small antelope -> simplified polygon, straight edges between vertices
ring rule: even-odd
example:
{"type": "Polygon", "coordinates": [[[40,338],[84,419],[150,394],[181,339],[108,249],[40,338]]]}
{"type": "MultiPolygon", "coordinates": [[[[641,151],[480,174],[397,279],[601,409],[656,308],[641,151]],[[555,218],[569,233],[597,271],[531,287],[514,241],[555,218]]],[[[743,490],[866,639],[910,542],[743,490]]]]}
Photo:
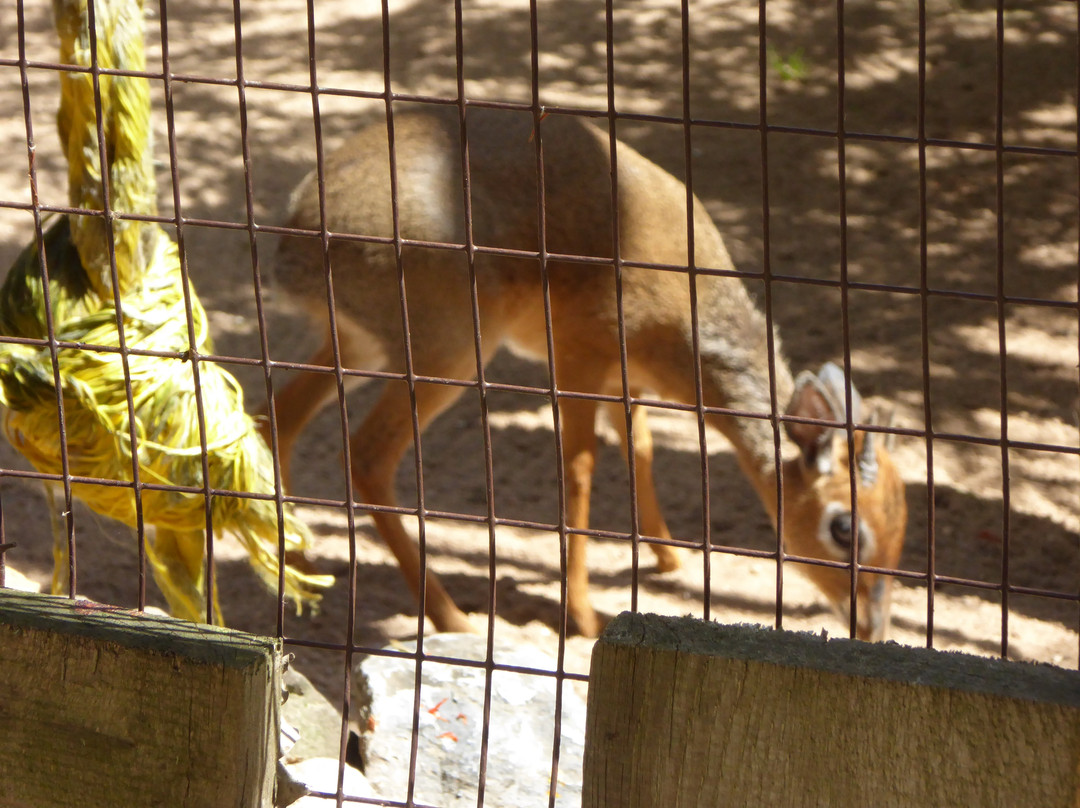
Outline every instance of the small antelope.
{"type": "MultiPolygon", "coordinates": [[[[544,249],[551,254],[607,259],[590,263],[552,258],[547,263],[556,383],[559,391],[622,395],[614,252],[609,135],[576,117],[551,115],[535,131],[531,113],[470,109],[466,128],[474,245],[537,253],[540,248],[536,137],[543,139],[544,249]]],[[[630,396],[648,392],[683,404],[697,404],[690,282],[696,284],[703,405],[766,414],[771,413],[766,320],[738,278],[663,269],[623,267],[622,302],[630,396]]],[[[401,238],[458,247],[404,246],[402,250],[413,371],[420,376],[475,380],[477,363],[467,258],[460,125],[457,108],[394,115],[397,196],[401,238]]],[[[849,561],[853,531],[847,432],[843,429],[786,421],[782,432],[783,532],[786,553],[849,561]]],[[[341,361],[345,368],[406,372],[398,267],[393,245],[332,238],[329,250],[341,361]]],[[[685,185],[628,146],[618,144],[618,253],[624,261],[687,267],[688,247],[685,185]]],[[[474,258],[484,363],[502,346],[546,362],[548,352],[540,260],[480,252],[474,258]]],[[[325,227],[330,233],[394,237],[387,125],[365,127],[325,161],[325,227]]],[[[861,429],[855,433],[859,561],[879,568],[897,566],[907,518],[903,485],[883,443],[861,429]]],[[[364,502],[393,506],[395,468],[414,437],[408,386],[391,380],[351,439],[352,477],[364,502]]],[[[597,400],[559,398],[568,526],[587,528],[596,444],[597,400]]],[[[772,423],[766,418],[710,413],[706,418],[731,441],[741,468],[776,525],[777,477],[772,423]]],[[[845,379],[834,364],[794,379],[779,355],[774,362],[777,398],[792,416],[845,422],[845,379]]],[[[280,244],[276,275],[285,292],[322,323],[327,323],[327,289],[321,240],[290,235],[280,244]]],[[[286,471],[293,446],[308,420],[337,393],[334,374],[310,372],[275,393],[281,461],[286,471]]],[[[632,407],[633,442],[627,441],[625,409],[618,403],[611,419],[634,452],[641,533],[659,539],[671,538],[657,505],[651,473],[652,449],[643,406],[632,407]]],[[[570,534],[568,552],[568,613],[582,634],[595,637],[602,625],[589,600],[585,535],[570,534]]],[[[888,627],[891,577],[862,573],[857,580],[857,633],[863,639],[882,639],[888,627]]],[[[377,510],[373,519],[416,595],[421,584],[419,551],[397,515],[377,510]]],[[[719,233],[700,202],[692,200],[696,267],[731,271],[733,265],[719,233]]],[[[471,631],[473,626],[430,571],[425,590],[426,612],[439,631],[471,631]]],[[[463,387],[419,382],[415,392],[420,428],[424,429],[459,396],[463,387]]],[[[322,229],[317,182],[312,174],[293,195],[291,227],[322,229]]],[[[850,571],[807,564],[803,569],[843,612],[850,601],[850,571]]],[[[675,547],[651,543],[662,572],[681,565],[675,547]]],[[[309,363],[334,366],[330,337],[309,363]]],[[[858,420],[860,397],[852,388],[852,421],[858,420]]]]}

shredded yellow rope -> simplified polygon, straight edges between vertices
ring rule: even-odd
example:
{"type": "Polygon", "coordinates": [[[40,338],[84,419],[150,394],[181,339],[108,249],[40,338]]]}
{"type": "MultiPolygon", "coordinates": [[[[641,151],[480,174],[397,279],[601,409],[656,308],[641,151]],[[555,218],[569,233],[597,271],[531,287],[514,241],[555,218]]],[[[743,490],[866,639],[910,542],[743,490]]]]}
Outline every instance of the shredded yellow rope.
{"type": "MultiPolygon", "coordinates": [[[[80,347],[57,349],[70,472],[73,476],[132,482],[132,420],[125,391],[131,386],[139,471],[141,482],[199,490],[204,484],[194,371],[188,355],[212,353],[205,312],[189,283],[195,341],[190,343],[178,247],[157,224],[113,218],[111,231],[127,349],[172,352],[177,358],[128,354],[125,374],[118,332],[107,224],[101,215],[72,215],[55,220],[44,234],[51,312],[46,312],[38,248],[33,243],[17,258],[0,290],[0,334],[42,340],[47,339],[46,317],[51,315],[57,340],[80,343],[80,347]]],[[[202,491],[142,489],[143,520],[156,528],[146,548],[152,571],[173,613],[191,620],[205,620],[205,508],[202,491]]],[[[272,457],[244,408],[241,387],[229,372],[215,363],[199,362],[199,385],[206,415],[206,448],[211,489],[268,495],[274,492],[272,457]]],[[[111,210],[122,213],[155,214],[156,185],[151,163],[149,83],[141,77],[99,76],[101,117],[105,135],[111,210]]],[[[9,440],[39,471],[62,474],[58,413],[50,346],[0,343],[0,402],[5,408],[3,426],[9,440]]],[[[87,72],[62,73],[58,127],[69,163],[69,196],[72,206],[104,211],[93,76],[87,72]]],[[[246,548],[252,565],[269,586],[277,588],[279,572],[277,507],[273,500],[215,494],[210,505],[215,532],[236,536],[246,548]]],[[[140,0],[95,0],[98,66],[140,71],[145,68],[140,0]]],[[[92,60],[86,0],[53,0],[62,62],[89,67],[92,60]]],[[[135,526],[136,502],[133,487],[76,483],[72,491],[97,512],[135,526]]],[[[330,576],[308,575],[285,564],[284,593],[296,602],[298,612],[334,579],[330,576]]],[[[286,551],[302,550],[311,541],[309,531],[286,504],[283,531],[286,551]]],[[[66,545],[53,553],[58,564],[66,555],[66,545]]],[[[222,623],[214,591],[215,620],[222,623]]]]}
{"type": "MultiPolygon", "coordinates": [[[[101,73],[98,77],[102,121],[108,156],[110,208],[120,214],[153,214],[157,212],[151,145],[149,83],[145,78],[101,73]]],[[[60,73],[61,98],[57,125],[69,166],[69,200],[73,207],[104,211],[97,125],[98,115],[92,72],[60,73]]],[[[146,71],[141,0],[98,0],[94,6],[97,30],[96,51],[98,68],[146,71]]],[[[113,239],[121,293],[141,281],[144,270],[154,266],[155,241],[164,235],[156,225],[129,220],[113,219],[113,239]]],[[[103,299],[111,298],[112,288],[108,238],[103,216],[74,216],[70,218],[71,232],[94,291],[103,299]]],[[[89,68],[92,64],[90,28],[86,0],[54,0],[54,14],[60,40],[60,62],[89,68]]]]}

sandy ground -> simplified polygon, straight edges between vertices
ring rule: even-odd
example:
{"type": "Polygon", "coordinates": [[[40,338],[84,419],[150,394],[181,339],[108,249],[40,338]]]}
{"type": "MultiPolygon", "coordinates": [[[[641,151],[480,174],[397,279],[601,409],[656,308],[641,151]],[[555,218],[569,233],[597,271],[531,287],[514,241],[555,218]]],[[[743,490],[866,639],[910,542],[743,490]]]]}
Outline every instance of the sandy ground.
{"type": "MultiPolygon", "coordinates": [[[[968,298],[860,291],[849,294],[851,360],[860,390],[872,403],[895,406],[898,423],[954,437],[900,439],[895,454],[906,483],[910,513],[904,570],[926,571],[932,536],[938,574],[999,583],[1006,549],[1011,584],[1066,594],[1070,599],[1012,594],[1004,611],[999,591],[940,585],[933,600],[933,647],[1000,655],[1004,617],[1010,657],[1078,665],[1078,462],[1077,173],[1073,156],[1009,151],[1000,160],[1005,211],[999,231],[996,151],[956,147],[949,143],[995,144],[994,4],[980,0],[939,0],[928,5],[926,107],[926,281],[931,288],[980,294],[968,298]],[[996,442],[1004,428],[1021,446],[1008,449],[954,439],[960,435],[996,442]],[[1021,301],[997,304],[997,246],[1003,244],[1003,292],[1021,301]],[[923,334],[929,346],[929,399],[923,394],[923,334]]],[[[847,139],[842,198],[836,137],[775,131],[768,138],[770,255],[774,274],[839,279],[844,246],[851,280],[917,289],[920,281],[919,150],[910,140],[847,139]]],[[[1038,2],[1006,13],[1003,136],[1008,146],[1076,150],[1076,11],[1069,3],[1038,2]]],[[[644,551],[636,576],[627,542],[596,541],[589,550],[595,604],[607,616],[631,607],[635,580],[640,610],[774,624],[775,563],[713,553],[708,593],[700,551],[677,573],[657,575],[644,551]]],[[[917,135],[917,21],[909,3],[849,3],[846,18],[846,120],[848,131],[909,138],[917,135]]],[[[245,221],[245,184],[236,87],[178,80],[174,93],[182,213],[196,220],[245,221]]],[[[768,119],[773,126],[827,130],[837,126],[836,9],[781,1],[768,3],[768,119]]],[[[694,0],[689,95],[693,117],[754,125],[759,119],[757,3],[746,0],[694,0]]],[[[695,189],[721,227],[739,267],[759,271],[763,262],[762,143],[755,129],[695,128],[692,169],[695,189]]],[[[497,516],[509,519],[557,521],[551,417],[539,396],[500,394],[490,400],[497,516]]],[[[679,7],[659,0],[630,0],[615,13],[615,100],[622,113],[682,114],[679,7]]],[[[249,87],[246,96],[254,210],[258,223],[281,223],[289,191],[314,164],[312,103],[302,92],[249,87]]],[[[556,535],[499,527],[495,542],[496,635],[558,652],[559,571],[556,535]]],[[[540,0],[540,96],[543,104],[605,109],[607,93],[602,5],[574,0],[540,0]]],[[[246,232],[192,225],[185,230],[189,264],[222,354],[258,357],[250,249],[246,232]]],[[[515,0],[477,0],[465,9],[465,89],[469,98],[529,101],[529,5],[515,0]]],[[[390,69],[396,93],[453,95],[455,89],[453,5],[439,0],[391,1],[390,69]]],[[[486,508],[480,414],[476,398],[467,395],[424,436],[426,504],[437,510],[483,515],[486,508]]],[[[323,87],[372,92],[382,89],[382,31],[377,2],[319,0],[316,13],[319,81],[323,87]]],[[[357,516],[356,642],[371,646],[416,635],[415,606],[366,515],[357,516]]],[[[308,83],[306,15],[298,0],[265,0],[244,5],[243,72],[249,82],[308,83]]],[[[674,413],[655,412],[657,483],[674,536],[700,542],[703,512],[696,425],[674,413]]],[[[194,0],[169,8],[170,62],[175,75],[235,79],[237,71],[231,3],[194,0]]],[[[842,358],[840,294],[834,287],[776,283],[775,316],[793,368],[842,358]]],[[[486,527],[434,519],[428,525],[429,563],[480,628],[487,622],[490,545],[486,527]]],[[[134,606],[138,563],[131,531],[78,508],[79,592],[104,601],[134,606]]],[[[717,544],[768,550],[774,542],[769,524],[722,438],[710,434],[711,532],[717,544]]],[[[287,618],[287,635],[327,643],[345,642],[349,563],[345,514],[341,510],[301,509],[317,534],[316,566],[341,578],[316,617],[287,618]]],[[[49,521],[39,485],[0,476],[6,539],[19,542],[7,563],[46,585],[51,571],[49,521]]],[[[29,200],[20,70],[4,61],[0,73],[0,200],[24,204],[29,200]]],[[[42,203],[66,202],[64,163],[55,137],[56,75],[46,69],[27,70],[42,203]]],[[[221,598],[230,626],[273,633],[276,609],[232,543],[219,545],[221,598]]],[[[295,460],[297,495],[341,497],[340,424],[329,412],[312,426],[295,460]]],[[[594,527],[620,531],[629,527],[626,472],[608,429],[594,493],[594,527]]],[[[793,565],[786,565],[782,626],[844,634],[847,629],[793,565]]],[[[686,176],[679,128],[659,123],[626,122],[619,136],[681,178],[686,176]]],[[[894,639],[917,646],[929,642],[926,582],[907,580],[894,595],[894,639]]],[[[272,351],[276,359],[302,360],[313,347],[314,330],[271,297],[272,351]]],[[[329,93],[320,98],[326,142],[335,146],[379,101],[329,93]]],[[[298,665],[332,698],[340,701],[344,664],[339,652],[298,649],[298,665]]],[[[48,4],[35,0],[26,5],[27,58],[32,62],[56,58],[48,4]]],[[[1,206],[0,266],[8,266],[33,233],[27,211],[1,206]]],[[[544,386],[543,370],[503,355],[490,369],[493,380],[544,386]]],[[[172,214],[161,82],[154,84],[163,212],[172,214]]],[[[566,670],[586,672],[591,641],[571,636],[566,645],[566,670]]],[[[160,14],[154,4],[147,21],[151,69],[160,64],[160,14]]],[[[258,371],[235,365],[255,410],[264,391],[258,371]]],[[[16,27],[0,27],[0,61],[18,59],[16,27]]],[[[0,467],[22,469],[27,464],[4,443],[0,467]]],[[[275,239],[259,236],[258,257],[268,265],[275,239]]],[[[399,477],[405,504],[414,471],[406,461],[399,477]]],[[[373,393],[364,389],[351,399],[355,420],[373,393]]],[[[0,19],[15,20],[15,0],[0,0],[0,19]]]]}

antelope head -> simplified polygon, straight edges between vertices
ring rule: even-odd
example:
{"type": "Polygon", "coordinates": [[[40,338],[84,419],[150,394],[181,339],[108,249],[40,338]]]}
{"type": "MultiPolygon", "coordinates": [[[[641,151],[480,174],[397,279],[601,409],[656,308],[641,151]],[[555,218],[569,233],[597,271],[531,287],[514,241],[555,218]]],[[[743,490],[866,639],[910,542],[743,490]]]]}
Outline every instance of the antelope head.
{"type": "MultiPolygon", "coordinates": [[[[798,455],[784,463],[784,534],[787,553],[843,562],[855,560],[861,565],[887,569],[897,567],[904,542],[907,514],[904,487],[889,452],[888,442],[875,433],[856,428],[851,442],[855,460],[853,476],[847,429],[839,427],[785,420],[786,431],[799,450],[798,455]],[[850,487],[854,476],[855,498],[850,487]]],[[[829,362],[816,375],[806,371],[798,376],[787,415],[848,424],[847,385],[842,369],[829,362]]],[[[857,637],[867,640],[884,640],[889,629],[892,576],[861,572],[857,573],[857,637]]],[[[849,615],[851,570],[803,564],[800,568],[811,578],[841,614],[849,615]]],[[[862,422],[862,400],[855,387],[850,387],[851,423],[872,425],[872,419],[862,422]]]]}

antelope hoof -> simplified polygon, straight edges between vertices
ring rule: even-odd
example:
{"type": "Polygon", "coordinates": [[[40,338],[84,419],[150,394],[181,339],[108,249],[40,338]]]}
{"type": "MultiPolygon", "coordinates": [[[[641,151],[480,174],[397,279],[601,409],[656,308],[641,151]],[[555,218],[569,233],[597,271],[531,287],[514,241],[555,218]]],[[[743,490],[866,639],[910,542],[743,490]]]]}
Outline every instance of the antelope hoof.
{"type": "Polygon", "coordinates": [[[587,638],[596,638],[604,627],[605,621],[601,620],[593,609],[590,606],[587,610],[571,611],[570,616],[573,623],[580,635],[587,638]]]}
{"type": "Polygon", "coordinates": [[[657,571],[660,573],[666,573],[675,571],[681,568],[683,561],[681,549],[667,545],[650,545],[656,557],[657,565],[657,571]]]}
{"type": "Polygon", "coordinates": [[[436,628],[439,633],[454,633],[477,634],[478,630],[471,622],[465,613],[459,611],[457,612],[441,616],[439,619],[431,618],[435,624],[436,628]]]}

